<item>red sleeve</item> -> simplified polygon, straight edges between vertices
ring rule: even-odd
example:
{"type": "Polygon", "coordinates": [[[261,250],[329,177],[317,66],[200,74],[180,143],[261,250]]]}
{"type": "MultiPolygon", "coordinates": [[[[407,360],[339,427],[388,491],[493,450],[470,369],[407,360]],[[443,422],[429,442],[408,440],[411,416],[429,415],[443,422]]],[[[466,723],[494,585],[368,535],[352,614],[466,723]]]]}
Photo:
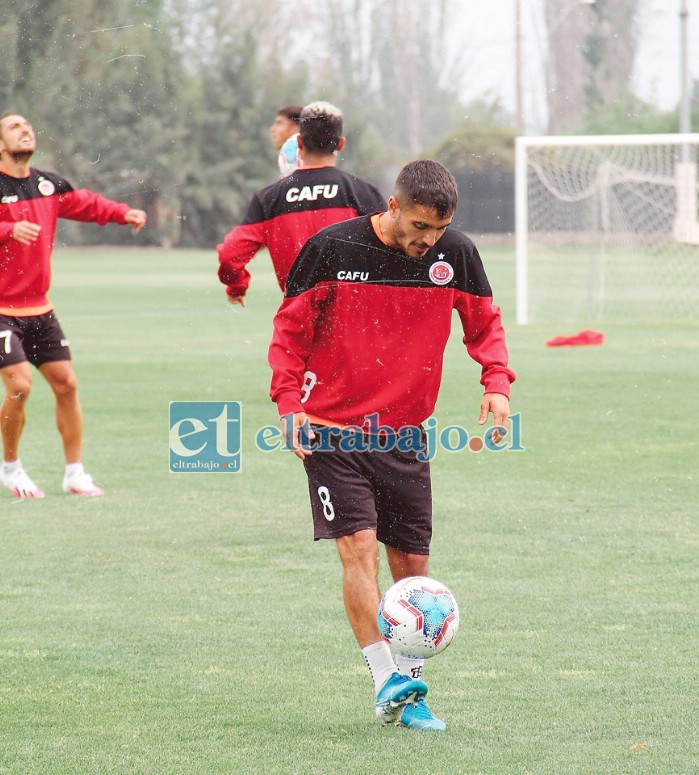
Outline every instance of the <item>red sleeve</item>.
{"type": "Polygon", "coordinates": [[[110,200],[99,194],[86,189],[80,189],[58,194],[58,217],[85,222],[95,222],[101,225],[111,222],[125,225],[125,214],[132,208],[127,204],[110,200]]]}
{"type": "Polygon", "coordinates": [[[237,226],[225,236],[223,243],[218,245],[219,265],[218,276],[221,282],[227,287],[227,291],[230,296],[244,296],[249,286],[250,280],[250,275],[245,266],[266,243],[263,223],[249,223],[237,226]]]}
{"type": "Polygon", "coordinates": [[[463,341],[470,356],[482,366],[481,383],[487,392],[500,393],[510,398],[510,384],[515,381],[516,375],[508,367],[508,354],[499,306],[493,304],[492,298],[474,295],[458,290],[455,305],[460,316],[464,332],[463,341]]]}
{"type": "Polygon", "coordinates": [[[320,285],[299,295],[285,298],[273,321],[274,331],[268,354],[268,361],[273,371],[270,395],[273,401],[277,404],[280,417],[292,413],[303,411],[301,387],[303,383],[306,363],[311,351],[317,321],[325,301],[331,297],[332,289],[327,285],[320,285]]]}
{"type": "Polygon", "coordinates": [[[15,221],[6,221],[4,222],[0,222],[0,243],[8,240],[11,236],[15,225],[15,221]]]}

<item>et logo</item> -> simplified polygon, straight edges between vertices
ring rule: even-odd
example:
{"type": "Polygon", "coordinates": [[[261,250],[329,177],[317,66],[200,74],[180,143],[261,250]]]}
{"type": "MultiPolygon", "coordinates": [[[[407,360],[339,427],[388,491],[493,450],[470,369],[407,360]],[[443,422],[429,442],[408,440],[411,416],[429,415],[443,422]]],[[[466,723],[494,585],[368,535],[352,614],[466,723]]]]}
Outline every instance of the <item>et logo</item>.
{"type": "Polygon", "coordinates": [[[170,471],[174,473],[238,473],[241,469],[241,435],[242,415],[240,401],[174,401],[169,403],[169,459],[170,471]]]}

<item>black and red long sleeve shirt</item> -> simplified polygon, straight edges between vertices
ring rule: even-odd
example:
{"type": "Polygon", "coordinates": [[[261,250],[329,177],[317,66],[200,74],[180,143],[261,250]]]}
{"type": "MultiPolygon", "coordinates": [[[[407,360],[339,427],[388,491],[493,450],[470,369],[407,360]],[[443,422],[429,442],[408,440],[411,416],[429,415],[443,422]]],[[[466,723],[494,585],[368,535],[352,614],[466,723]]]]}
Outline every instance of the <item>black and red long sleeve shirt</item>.
{"type": "Polygon", "coordinates": [[[309,238],[325,227],[348,219],[385,209],[386,202],[377,188],[363,180],[331,166],[302,168],[254,195],[242,223],[226,235],[223,242],[217,246],[219,257],[219,278],[231,296],[244,296],[251,278],[246,265],[262,247],[268,248],[280,288],[284,291],[288,274],[300,250],[309,238]]]}
{"type": "Polygon", "coordinates": [[[51,279],[51,258],[58,217],[86,222],[126,224],[125,214],[131,209],[129,205],[113,201],[86,189],[74,190],[70,183],[59,175],[30,168],[29,178],[16,178],[0,172],[0,314],[15,316],[39,315],[51,310],[52,306],[47,296],[51,279]],[[26,220],[42,226],[37,240],[28,246],[11,237],[15,223],[26,220]]]}
{"type": "Polygon", "coordinates": [[[308,241],[290,272],[285,298],[275,317],[269,360],[273,372],[271,394],[281,415],[304,411],[313,419],[328,424],[363,426],[369,414],[378,414],[380,424],[395,428],[422,423],[434,410],[441,380],[443,357],[451,329],[453,309],[458,312],[463,330],[463,341],[470,356],[482,366],[481,382],[486,391],[508,395],[515,375],[508,367],[508,355],[499,307],[493,304],[492,292],[477,249],[469,238],[450,227],[424,256],[417,260],[383,243],[376,224],[378,216],[364,216],[325,229],[308,241]]]}

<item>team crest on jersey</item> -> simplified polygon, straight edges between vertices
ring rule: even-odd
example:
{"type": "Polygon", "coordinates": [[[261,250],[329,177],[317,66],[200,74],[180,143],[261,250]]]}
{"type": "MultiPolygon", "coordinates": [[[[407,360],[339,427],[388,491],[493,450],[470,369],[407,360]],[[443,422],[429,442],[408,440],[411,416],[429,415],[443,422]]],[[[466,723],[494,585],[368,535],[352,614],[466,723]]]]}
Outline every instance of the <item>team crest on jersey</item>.
{"type": "Polygon", "coordinates": [[[42,178],[38,184],[38,189],[41,194],[45,196],[52,196],[55,192],[55,187],[53,183],[48,179],[42,178]]]}
{"type": "Polygon", "coordinates": [[[431,265],[429,269],[429,279],[436,285],[440,286],[447,285],[454,278],[454,269],[449,263],[439,260],[431,265]]]}

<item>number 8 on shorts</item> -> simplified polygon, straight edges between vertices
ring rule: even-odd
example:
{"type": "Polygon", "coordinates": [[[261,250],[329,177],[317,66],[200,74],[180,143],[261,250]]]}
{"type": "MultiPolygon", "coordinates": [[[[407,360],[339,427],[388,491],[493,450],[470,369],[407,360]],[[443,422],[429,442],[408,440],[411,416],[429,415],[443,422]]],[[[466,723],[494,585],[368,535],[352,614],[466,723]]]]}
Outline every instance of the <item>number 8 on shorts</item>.
{"type": "Polygon", "coordinates": [[[317,491],[323,508],[323,515],[327,521],[332,521],[335,517],[334,507],[330,499],[329,489],[325,486],[320,486],[317,491]]]}

